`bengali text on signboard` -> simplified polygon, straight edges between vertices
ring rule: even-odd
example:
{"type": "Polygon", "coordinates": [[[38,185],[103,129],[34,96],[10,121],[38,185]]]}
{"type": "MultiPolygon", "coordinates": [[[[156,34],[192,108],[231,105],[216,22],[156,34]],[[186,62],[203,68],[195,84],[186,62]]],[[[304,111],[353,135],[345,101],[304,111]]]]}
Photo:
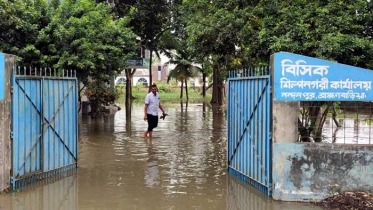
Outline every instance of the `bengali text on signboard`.
{"type": "Polygon", "coordinates": [[[288,53],[276,53],[274,59],[274,96],[276,101],[372,101],[373,99],[372,85],[373,75],[373,71],[323,60],[294,54],[288,53]]]}

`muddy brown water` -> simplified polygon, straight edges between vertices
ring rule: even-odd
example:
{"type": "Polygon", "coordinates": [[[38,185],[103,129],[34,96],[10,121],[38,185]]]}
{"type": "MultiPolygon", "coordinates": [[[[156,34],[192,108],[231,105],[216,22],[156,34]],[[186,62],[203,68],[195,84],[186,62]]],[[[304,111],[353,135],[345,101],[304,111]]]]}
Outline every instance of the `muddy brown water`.
{"type": "Polygon", "coordinates": [[[256,210],[289,209],[321,209],[315,205],[306,203],[277,202],[266,196],[254,188],[227,173],[226,167],[226,125],[224,113],[218,108],[214,108],[200,104],[165,104],[165,108],[170,115],[164,120],[159,121],[159,126],[155,130],[153,140],[143,139],[142,135],[146,125],[143,119],[143,105],[133,105],[131,121],[126,121],[124,109],[118,112],[112,117],[105,117],[94,119],[84,116],[80,118],[79,161],[79,168],[76,172],[61,179],[51,180],[30,185],[15,192],[0,196],[0,209],[27,210],[81,209],[85,210],[108,209],[219,209],[239,210],[250,209],[256,210]]]}

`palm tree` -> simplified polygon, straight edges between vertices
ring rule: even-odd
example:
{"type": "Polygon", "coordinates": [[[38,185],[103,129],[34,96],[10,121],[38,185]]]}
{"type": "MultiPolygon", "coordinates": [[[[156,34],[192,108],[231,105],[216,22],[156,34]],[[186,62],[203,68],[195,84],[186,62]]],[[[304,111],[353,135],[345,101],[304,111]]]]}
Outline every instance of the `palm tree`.
{"type": "Polygon", "coordinates": [[[183,92],[184,82],[185,84],[186,96],[187,100],[189,99],[188,94],[187,85],[187,81],[191,78],[197,77],[199,73],[200,71],[201,73],[201,68],[195,65],[194,64],[187,55],[184,51],[179,51],[177,55],[176,53],[170,61],[171,64],[175,64],[177,66],[172,70],[171,70],[168,76],[167,83],[169,83],[169,82],[172,78],[179,82],[181,82],[181,89],[180,98],[184,97],[183,96],[183,92]]]}

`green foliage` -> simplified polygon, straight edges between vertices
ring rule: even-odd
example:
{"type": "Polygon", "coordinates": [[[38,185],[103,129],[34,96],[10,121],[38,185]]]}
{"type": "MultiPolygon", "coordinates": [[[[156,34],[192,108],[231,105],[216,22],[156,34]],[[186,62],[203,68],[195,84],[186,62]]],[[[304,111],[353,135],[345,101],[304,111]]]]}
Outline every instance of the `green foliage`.
{"type": "Polygon", "coordinates": [[[157,90],[158,88],[159,93],[169,93],[171,92],[171,88],[170,85],[167,84],[163,82],[159,82],[155,85],[157,85],[157,90]]]}
{"type": "Polygon", "coordinates": [[[136,36],[128,26],[130,19],[124,16],[115,20],[107,3],[97,4],[92,0],[67,0],[63,1],[31,0],[18,0],[10,1],[0,0],[0,51],[7,53],[18,55],[18,64],[24,66],[43,67],[67,69],[72,69],[77,70],[78,79],[85,84],[88,84],[90,79],[105,81],[109,80],[110,76],[114,74],[125,66],[125,62],[132,54],[136,47],[135,40],[136,36]]]}
{"type": "Polygon", "coordinates": [[[40,32],[39,42],[46,46],[45,53],[42,60],[42,65],[53,66],[57,68],[76,69],[78,78],[84,83],[88,83],[88,78],[94,78],[100,80],[106,80],[125,66],[125,62],[131,55],[135,48],[134,40],[135,36],[130,29],[126,27],[131,19],[125,18],[114,20],[110,12],[111,8],[106,4],[102,3],[96,5],[94,1],[88,0],[65,0],[58,8],[50,24],[40,32]]]}
{"type": "Polygon", "coordinates": [[[10,1],[0,0],[0,51],[6,53],[13,54],[18,56],[18,62],[20,65],[33,64],[38,62],[42,56],[37,42],[39,31],[46,27],[50,20],[51,15],[48,9],[47,2],[46,0],[37,0],[33,1],[29,0],[18,0],[10,1]]]}
{"type": "Polygon", "coordinates": [[[184,0],[182,7],[182,19],[185,26],[184,35],[188,49],[195,57],[204,58],[211,56],[217,56],[216,60],[219,64],[220,68],[225,66],[229,69],[233,67],[249,67],[261,65],[268,65],[270,55],[276,52],[285,51],[339,62],[365,68],[373,68],[373,63],[371,59],[373,52],[373,43],[371,39],[373,32],[373,15],[373,2],[364,0],[344,1],[340,0],[332,1],[324,1],[320,0],[312,1],[290,1],[286,0],[280,1],[219,1],[212,3],[207,1],[191,0],[184,0]]]}
{"type": "Polygon", "coordinates": [[[108,105],[112,103],[120,97],[120,92],[115,88],[109,88],[107,84],[103,84],[102,82],[93,82],[88,89],[87,94],[87,96],[94,108],[93,112],[99,112],[102,105],[108,105]]]}
{"type": "Polygon", "coordinates": [[[168,77],[167,82],[171,81],[169,80],[171,79],[175,79],[176,81],[180,81],[189,80],[190,78],[197,77],[202,70],[201,68],[196,65],[195,65],[192,60],[191,62],[190,55],[184,51],[180,50],[179,49],[178,54],[175,54],[173,59],[170,60],[170,63],[176,65],[174,69],[170,71],[168,77]]]}

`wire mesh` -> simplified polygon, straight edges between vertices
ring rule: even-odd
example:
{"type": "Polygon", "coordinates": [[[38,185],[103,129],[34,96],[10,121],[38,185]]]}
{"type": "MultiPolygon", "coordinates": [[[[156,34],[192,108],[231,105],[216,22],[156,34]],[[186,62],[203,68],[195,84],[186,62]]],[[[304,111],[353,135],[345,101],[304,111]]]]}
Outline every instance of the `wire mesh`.
{"type": "Polygon", "coordinates": [[[301,102],[298,125],[299,141],[304,142],[320,142],[327,143],[350,144],[373,144],[372,134],[373,132],[373,102],[301,102]]]}

